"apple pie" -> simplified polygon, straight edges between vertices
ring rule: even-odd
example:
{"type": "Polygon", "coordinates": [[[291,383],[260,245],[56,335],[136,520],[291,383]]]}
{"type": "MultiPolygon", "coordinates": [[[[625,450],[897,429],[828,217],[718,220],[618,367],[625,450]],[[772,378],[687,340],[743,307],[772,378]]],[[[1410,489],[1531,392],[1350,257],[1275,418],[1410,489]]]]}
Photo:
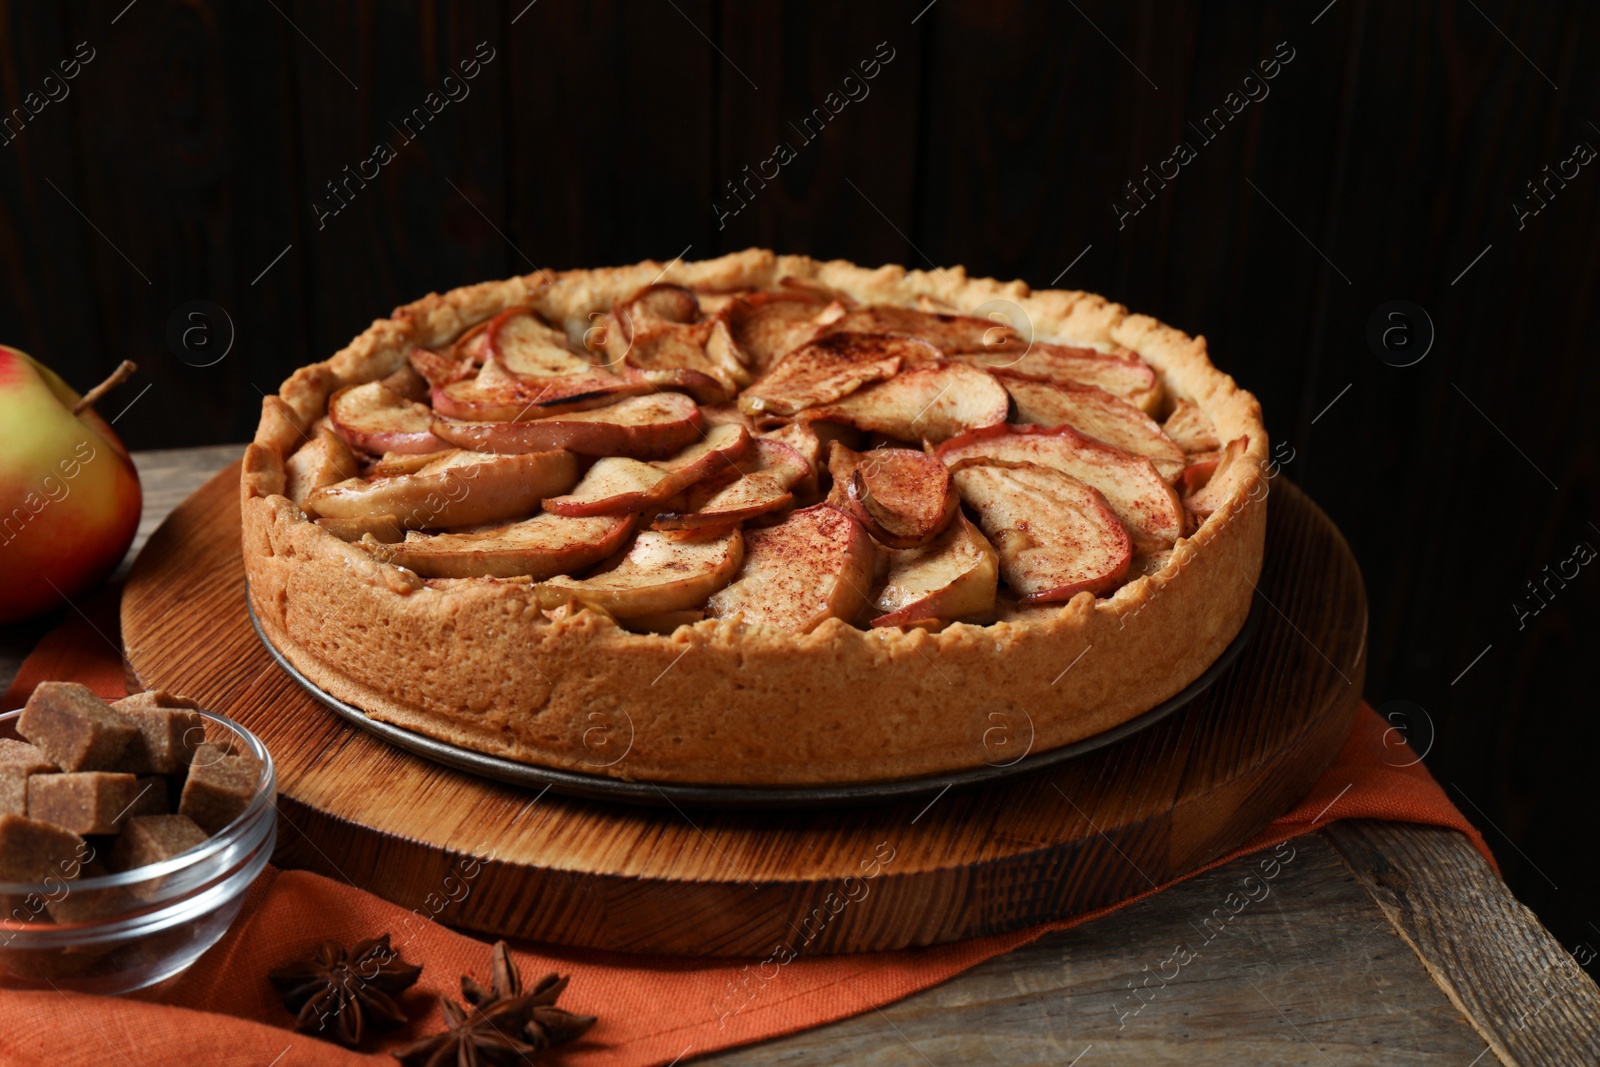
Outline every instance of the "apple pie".
{"type": "Polygon", "coordinates": [[[1205,342],[1093,295],[889,266],[874,269],[753,250],[709,260],[536,274],[430,295],[379,320],[331,359],[301,368],[268,398],[242,470],[243,547],[252,607],[267,639],[320,688],[379,719],[466,748],[546,767],[648,781],[770,785],[878,781],[1002,763],[1109,730],[1178,692],[1216,659],[1245,623],[1262,560],[1268,444],[1257,400],[1209,363],[1205,342]]]}

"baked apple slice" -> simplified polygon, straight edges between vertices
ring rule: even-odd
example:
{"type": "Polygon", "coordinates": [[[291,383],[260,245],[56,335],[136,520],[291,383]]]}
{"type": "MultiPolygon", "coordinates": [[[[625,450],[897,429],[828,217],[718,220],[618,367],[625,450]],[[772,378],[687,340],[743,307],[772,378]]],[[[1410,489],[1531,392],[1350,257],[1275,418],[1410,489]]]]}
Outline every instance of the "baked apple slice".
{"type": "Polygon", "coordinates": [[[539,419],[555,414],[604,406],[626,397],[653,392],[648,382],[629,381],[602,369],[592,367],[585,371],[542,378],[528,378],[512,374],[492,358],[481,369],[475,378],[455,382],[433,390],[433,410],[442,416],[469,421],[515,421],[539,419]]]}
{"type": "Polygon", "coordinates": [[[703,319],[699,299],[692,291],[672,283],[656,283],[645,287],[626,300],[617,302],[610,313],[598,317],[597,325],[584,333],[584,345],[605,359],[606,365],[615,367],[620,365],[637,339],[645,334],[665,326],[695,324],[703,319]]]}
{"type": "Polygon", "coordinates": [[[905,366],[891,378],[867,386],[833,404],[812,408],[806,413],[809,419],[843,422],[863,430],[882,433],[897,440],[939,442],[968,431],[1006,422],[1011,401],[1004,387],[986,370],[961,362],[941,359],[916,362],[905,366]]]}
{"type": "Polygon", "coordinates": [[[865,385],[891,377],[906,363],[936,359],[941,353],[928,343],[914,338],[883,334],[836,334],[804,345],[782,358],[769,374],[744,391],[739,400],[740,409],[751,415],[773,414],[791,415],[816,405],[830,403],[848,395],[865,385]]]}
{"type": "Polygon", "coordinates": [[[419,454],[386,453],[363,472],[365,477],[370,479],[383,478],[416,473],[429,465],[456,453],[460,449],[448,448],[439,452],[419,454]]]}
{"type": "Polygon", "coordinates": [[[873,627],[925,625],[938,625],[962,618],[988,618],[995,606],[999,571],[997,554],[986,538],[958,509],[954,520],[938,538],[924,547],[889,552],[887,580],[874,599],[874,608],[883,613],[870,622],[873,627]]]}
{"type": "Polygon", "coordinates": [[[404,399],[416,402],[426,402],[431,396],[431,385],[409,362],[404,362],[395,370],[379,380],[389,390],[404,399]]]}
{"type": "Polygon", "coordinates": [[[459,358],[415,346],[408,355],[408,363],[427,383],[431,391],[441,389],[446,386],[473,376],[477,366],[470,357],[459,358]]]}
{"type": "Polygon", "coordinates": [[[570,494],[545,498],[542,503],[547,511],[570,516],[582,516],[643,511],[664,501],[709,476],[734,464],[749,449],[749,433],[741,426],[723,425],[710,428],[702,440],[668,459],[646,462],[624,457],[606,457],[597,461],[570,494]]]}
{"type": "Polygon", "coordinates": [[[658,393],[628,398],[602,408],[559,414],[531,421],[507,422],[471,422],[442,418],[434,419],[433,432],[444,441],[477,452],[505,453],[537,452],[563,448],[581,455],[657,458],[671,455],[701,438],[701,412],[691,397],[676,393],[658,393]]]}
{"type": "Polygon", "coordinates": [[[1137,552],[1149,552],[1171,547],[1184,530],[1184,513],[1177,494],[1145,457],[1134,456],[1085,436],[1066,426],[1047,429],[1030,426],[1000,426],[972,432],[945,442],[938,450],[939,458],[953,466],[965,459],[980,458],[1001,462],[1028,462],[1055,468],[1098,489],[1127,528],[1137,552]]]}
{"type": "Polygon", "coordinates": [[[393,452],[417,454],[441,451],[449,446],[431,433],[432,413],[427,405],[400,397],[379,381],[341,388],[329,398],[328,415],[332,428],[351,447],[375,455],[393,452]]]}
{"type": "Polygon", "coordinates": [[[1214,423],[1194,402],[1179,398],[1174,409],[1163,425],[1164,432],[1177,443],[1184,453],[1192,454],[1208,452],[1222,448],[1214,423]]]}
{"type": "Polygon", "coordinates": [[[298,506],[302,505],[309,494],[316,489],[358,476],[359,464],[344,440],[329,429],[324,429],[311,441],[298,448],[284,463],[285,477],[285,495],[298,506]]]}
{"type": "Polygon", "coordinates": [[[745,623],[771,626],[795,633],[807,633],[831,617],[853,622],[870,604],[869,592],[875,567],[876,548],[866,530],[851,517],[825,503],[791,513],[777,525],[745,531],[745,557],[736,579],[709,599],[705,608],[709,617],[726,618],[741,613],[745,623]]]}
{"type": "Polygon", "coordinates": [[[473,366],[480,366],[488,360],[487,331],[491,320],[484,320],[467,329],[449,348],[444,354],[457,361],[463,361],[473,366]]]}
{"type": "Polygon", "coordinates": [[[1165,480],[1172,482],[1185,465],[1184,452],[1153,419],[1141,410],[1094,386],[1030,378],[1005,371],[994,371],[995,375],[1010,394],[1016,409],[1018,422],[1045,427],[1068,425],[1082,433],[1134,455],[1142,455],[1150,459],[1165,480]]]}
{"type": "Polygon", "coordinates": [[[844,305],[827,294],[804,289],[756,292],[731,302],[721,315],[725,323],[737,358],[755,376],[765,375],[786,355],[814,339],[822,328],[846,313],[844,305]]]}
{"type": "Polygon", "coordinates": [[[790,489],[812,473],[811,465],[793,448],[777,440],[758,438],[751,440],[749,451],[729,472],[713,475],[694,485],[685,493],[682,510],[657,514],[651,529],[686,529],[728,525],[787,507],[794,499],[790,489]]]}
{"type": "Polygon", "coordinates": [[[958,465],[952,476],[963,501],[977,512],[980,524],[997,551],[1000,571],[1010,589],[1026,604],[1066,601],[1083,591],[1099,594],[1114,588],[1126,573],[1132,558],[1132,545],[1123,524],[1102,495],[1091,486],[1054,468],[1027,462],[1001,466],[975,459],[958,465]]]}
{"type": "Polygon", "coordinates": [[[951,483],[949,470],[939,458],[928,453],[902,448],[882,448],[859,453],[836,441],[831,444],[828,465],[834,483],[828,502],[855,517],[879,543],[891,548],[909,549],[928,544],[943,532],[959,509],[959,501],[951,483]]]}
{"type": "Polygon", "coordinates": [[[631,380],[644,381],[659,389],[682,389],[703,404],[721,404],[731,399],[751,379],[733,354],[725,326],[720,322],[704,322],[691,325],[661,325],[636,333],[623,359],[623,375],[631,380]]]}
{"type": "Polygon", "coordinates": [[[1230,441],[1217,460],[1203,462],[1185,470],[1183,481],[1187,486],[1198,486],[1182,498],[1184,506],[1202,520],[1221,506],[1234,488],[1239,474],[1247,471],[1248,465],[1245,454],[1249,439],[1246,435],[1230,441]],[[1212,469],[1205,471],[1206,465],[1212,469]]]}
{"type": "Polygon", "coordinates": [[[487,356],[509,373],[519,378],[540,380],[595,371],[594,363],[568,349],[565,332],[549,324],[529,308],[515,307],[502,312],[487,323],[484,343],[487,356]]]}
{"type": "Polygon", "coordinates": [[[841,316],[828,326],[828,332],[889,333],[907,334],[923,339],[937,347],[945,354],[984,352],[1022,342],[1020,335],[1007,323],[973,316],[944,313],[901,306],[869,305],[852,310],[841,316]]]}
{"type": "Polygon", "coordinates": [[[1031,377],[1063,382],[1073,382],[1098,387],[1149,414],[1154,414],[1160,405],[1161,390],[1153,369],[1134,353],[1107,353],[1091,348],[1037,342],[1023,348],[1012,343],[982,352],[965,354],[957,357],[992,369],[1008,370],[1031,377]]]}
{"type": "Polygon", "coordinates": [[[434,578],[527,577],[540,581],[590,566],[617,552],[633,528],[634,515],[575,518],[542,513],[521,521],[435,534],[408,532],[402,541],[388,545],[375,538],[355,542],[376,558],[409,569],[420,576],[434,578]]]}
{"type": "Polygon", "coordinates": [[[628,338],[663,325],[675,325],[692,324],[700,321],[702,316],[699,299],[691,290],[673,283],[653,283],[642,288],[631,297],[615,306],[615,316],[628,338]]]}
{"type": "Polygon", "coordinates": [[[312,516],[352,520],[394,515],[405,529],[446,528],[502,521],[536,511],[542,498],[570,489],[578,480],[577,459],[571,452],[560,451],[498,456],[456,450],[413,474],[368,480],[352,479],[313,490],[302,505],[312,516]]]}
{"type": "Polygon", "coordinates": [[[353,518],[319,518],[314,521],[316,525],[347,542],[363,541],[369,539],[385,545],[403,541],[406,531],[399,518],[391,513],[353,518]]]}
{"type": "Polygon", "coordinates": [[[800,495],[814,498],[819,491],[819,474],[823,467],[825,454],[825,444],[817,430],[830,424],[815,426],[804,420],[783,423],[758,433],[759,439],[768,439],[780,442],[794,449],[807,463],[810,469],[808,474],[792,487],[800,495]]]}
{"type": "Polygon", "coordinates": [[[743,537],[738,527],[725,527],[708,531],[644,531],[639,534],[621,561],[613,568],[585,579],[555,577],[544,582],[544,589],[571,596],[582,605],[599,609],[618,619],[652,616],[698,608],[714,593],[729,583],[744,559],[743,537]]]}

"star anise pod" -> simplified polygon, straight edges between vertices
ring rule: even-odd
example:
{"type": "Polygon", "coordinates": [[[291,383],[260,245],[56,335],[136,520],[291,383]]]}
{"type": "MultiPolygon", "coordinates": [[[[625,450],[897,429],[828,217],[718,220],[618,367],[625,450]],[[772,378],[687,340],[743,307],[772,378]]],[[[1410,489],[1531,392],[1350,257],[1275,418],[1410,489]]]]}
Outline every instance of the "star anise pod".
{"type": "Polygon", "coordinates": [[[540,1048],[519,1039],[526,1015],[519,1001],[497,1002],[487,1011],[480,1008],[467,1009],[442,996],[439,1002],[448,1027],[444,1032],[424,1038],[393,1051],[392,1055],[407,1067],[512,1067],[519,1064],[529,1064],[540,1048]]]}
{"type": "Polygon", "coordinates": [[[544,976],[524,994],[520,974],[513,966],[506,942],[496,942],[492,953],[491,986],[487,989],[469,976],[462,976],[461,983],[463,996],[471,1004],[486,1012],[494,1004],[520,1001],[527,1009],[528,1018],[523,1031],[529,1042],[541,1049],[573,1041],[594,1025],[597,1017],[575,1014],[553,1006],[567,985],[569,978],[552,973],[544,976]]]}
{"type": "Polygon", "coordinates": [[[390,945],[390,934],[377,938],[360,942],[348,949],[332,941],[324,941],[310,957],[275,969],[267,975],[282,998],[287,1010],[297,1013],[295,1029],[320,1036],[330,1029],[332,1038],[352,1048],[360,1044],[368,1028],[389,1029],[408,1021],[393,997],[415,984],[423,968],[404,963],[390,945]]]}
{"type": "Polygon", "coordinates": [[[575,1014],[553,1006],[569,980],[551,973],[540,979],[531,989],[524,991],[521,977],[513,965],[505,942],[497,942],[493,949],[490,987],[486,988],[468,975],[461,979],[461,989],[470,1009],[440,998],[449,1029],[392,1052],[407,1067],[479,1067],[484,1064],[499,1067],[533,1062],[530,1057],[549,1047],[577,1039],[595,1023],[595,1017],[575,1014]]]}

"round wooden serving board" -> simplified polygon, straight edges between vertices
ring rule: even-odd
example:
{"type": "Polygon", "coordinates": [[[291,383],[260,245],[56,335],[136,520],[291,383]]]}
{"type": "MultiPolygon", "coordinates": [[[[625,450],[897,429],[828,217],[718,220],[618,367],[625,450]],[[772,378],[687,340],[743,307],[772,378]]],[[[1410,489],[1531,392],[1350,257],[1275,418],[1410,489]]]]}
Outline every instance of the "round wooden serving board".
{"type": "Polygon", "coordinates": [[[1343,744],[1360,697],[1366,662],[1366,600],[1358,567],[1337,529],[1311,501],[1280,476],[1273,484],[1262,591],[1270,607],[1236,665],[1192,705],[1121,743],[1035,775],[902,803],[808,811],[718,812],[585,801],[492,782],[418,758],[356,729],[320,705],[275,664],[246,617],[235,463],[182,504],[156,532],[131,570],[121,606],[127,658],[142,684],[182,692],[253,729],[277,759],[282,817],[276,862],[342,879],[441,922],[497,934],[608,950],[722,956],[859,952],[957,940],[1078,914],[1134,895],[1236,848],[1303,795],[1343,744]]]}

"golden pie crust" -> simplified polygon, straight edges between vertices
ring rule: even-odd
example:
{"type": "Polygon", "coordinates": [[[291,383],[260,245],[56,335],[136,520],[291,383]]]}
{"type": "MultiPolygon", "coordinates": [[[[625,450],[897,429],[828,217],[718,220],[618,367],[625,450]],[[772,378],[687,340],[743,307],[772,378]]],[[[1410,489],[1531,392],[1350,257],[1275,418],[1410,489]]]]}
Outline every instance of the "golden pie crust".
{"type": "Polygon", "coordinates": [[[264,633],[295,667],[327,692],[386,722],[473,750],[552,768],[645,781],[758,785],[851,783],[909,777],[997,764],[1086,738],[1128,721],[1182,689],[1216,659],[1246,621],[1261,564],[1266,522],[1268,442],[1258,401],[1210,364],[1205,342],[1088,292],[1031,290],[1025,283],[967,278],[962,267],[925,272],[746,251],[711,260],[526,275],[430,295],[379,320],[331,359],[299,369],[268,398],[241,476],[243,552],[251,603],[264,633]],[[1104,600],[1083,592],[1067,603],[1012,609],[991,625],[955,623],[942,630],[860,629],[833,618],[805,635],[713,618],[661,635],[632,633],[593,611],[545,614],[525,579],[422,579],[320,529],[285,496],[285,459],[300,445],[338,387],[381,379],[401,366],[412,346],[440,346],[506,308],[524,304],[579,334],[590,318],[656,280],[708,293],[771,288],[785,277],[814,281],[868,304],[937,304],[971,312],[989,301],[1009,301],[1026,313],[1037,339],[1133,350],[1154,368],[1168,398],[1190,400],[1212,419],[1222,442],[1247,437],[1246,462],[1227,465],[1207,495],[1223,503],[1151,573],[1132,579],[1104,600]]]}

